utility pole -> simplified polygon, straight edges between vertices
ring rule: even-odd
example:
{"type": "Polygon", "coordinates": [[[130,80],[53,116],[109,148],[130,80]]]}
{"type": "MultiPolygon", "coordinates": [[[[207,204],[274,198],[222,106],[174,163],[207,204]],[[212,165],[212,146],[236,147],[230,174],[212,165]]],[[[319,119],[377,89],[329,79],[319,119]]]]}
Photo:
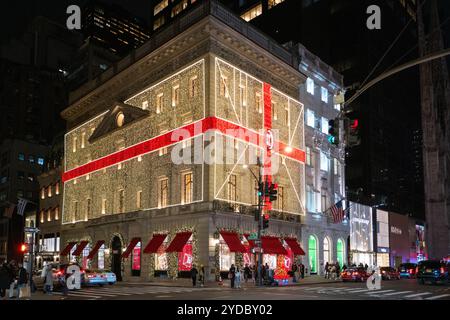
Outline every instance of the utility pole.
{"type": "Polygon", "coordinates": [[[258,184],[258,218],[259,216],[258,225],[258,246],[259,250],[258,259],[258,285],[261,286],[263,285],[262,276],[262,268],[263,260],[262,247],[262,243],[261,234],[263,226],[262,227],[263,222],[263,218],[262,211],[263,205],[262,201],[264,196],[264,189],[262,193],[260,191],[263,184],[262,178],[263,172],[262,173],[263,167],[260,159],[259,156],[257,160],[258,164],[259,171],[258,184]]]}

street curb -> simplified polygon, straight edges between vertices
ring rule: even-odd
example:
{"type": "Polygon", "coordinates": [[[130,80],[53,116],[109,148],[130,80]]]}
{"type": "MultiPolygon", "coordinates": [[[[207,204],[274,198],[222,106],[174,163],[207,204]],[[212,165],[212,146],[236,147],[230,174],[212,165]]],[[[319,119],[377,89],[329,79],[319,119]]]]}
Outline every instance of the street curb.
{"type": "MultiPolygon", "coordinates": [[[[121,282],[121,284],[128,285],[140,285],[151,286],[164,287],[185,288],[200,288],[202,287],[195,287],[187,285],[177,285],[158,283],[151,283],[145,282],[141,283],[137,282],[127,283],[121,282]]],[[[306,283],[290,284],[282,286],[263,286],[266,287],[272,287],[276,288],[285,287],[300,287],[310,285],[332,284],[335,283],[342,283],[342,281],[333,281],[329,282],[316,282],[306,283]]],[[[229,286],[209,285],[206,285],[203,288],[226,288],[233,289],[229,286]]],[[[242,288],[258,288],[257,286],[253,286],[247,287],[248,286],[242,288]]]]}

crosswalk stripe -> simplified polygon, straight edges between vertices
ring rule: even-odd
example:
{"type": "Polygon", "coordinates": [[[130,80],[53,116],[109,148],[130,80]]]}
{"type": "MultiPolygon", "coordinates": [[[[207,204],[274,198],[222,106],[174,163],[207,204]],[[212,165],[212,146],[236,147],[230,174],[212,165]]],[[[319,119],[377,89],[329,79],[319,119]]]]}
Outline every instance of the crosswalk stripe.
{"type": "Polygon", "coordinates": [[[385,294],[385,296],[390,296],[403,294],[413,292],[411,291],[402,291],[398,292],[390,293],[385,294]]]}
{"type": "Polygon", "coordinates": [[[439,299],[445,297],[450,296],[450,294],[443,294],[443,295],[428,297],[430,298],[426,298],[426,300],[432,300],[439,299]]]}
{"type": "Polygon", "coordinates": [[[370,291],[367,289],[360,289],[362,290],[349,291],[352,293],[357,293],[370,291]]]}
{"type": "Polygon", "coordinates": [[[303,289],[306,291],[317,290],[318,289],[322,289],[325,287],[312,287],[314,288],[309,288],[303,289]]]}
{"type": "Polygon", "coordinates": [[[395,291],[393,290],[384,290],[378,291],[380,290],[375,290],[373,291],[365,293],[368,295],[383,293],[395,291]]]}
{"type": "Polygon", "coordinates": [[[110,297],[114,297],[116,295],[112,294],[106,293],[94,291],[92,290],[88,290],[90,291],[83,291],[77,292],[77,294],[84,295],[97,295],[110,297]]]}
{"type": "Polygon", "coordinates": [[[131,293],[122,292],[112,291],[99,291],[101,290],[93,292],[92,293],[106,294],[117,295],[128,296],[133,294],[131,293]]]}
{"type": "Polygon", "coordinates": [[[410,295],[404,297],[406,298],[410,298],[417,297],[425,295],[431,294],[433,293],[427,292],[423,292],[425,293],[421,293],[410,295]]]}

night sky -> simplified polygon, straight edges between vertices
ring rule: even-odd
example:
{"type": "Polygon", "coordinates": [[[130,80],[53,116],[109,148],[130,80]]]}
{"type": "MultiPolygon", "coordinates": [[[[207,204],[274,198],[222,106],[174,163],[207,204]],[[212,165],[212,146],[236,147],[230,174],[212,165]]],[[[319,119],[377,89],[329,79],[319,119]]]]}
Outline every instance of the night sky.
{"type": "MultiPolygon", "coordinates": [[[[83,6],[88,1],[84,0],[13,0],[2,3],[0,11],[0,40],[2,44],[6,42],[12,37],[19,37],[23,31],[31,21],[33,17],[41,15],[56,21],[64,25],[68,16],[66,12],[67,7],[72,4],[83,6]]],[[[151,0],[100,0],[105,3],[117,4],[125,8],[133,14],[143,19],[148,22],[150,15],[150,4],[151,0]]]]}

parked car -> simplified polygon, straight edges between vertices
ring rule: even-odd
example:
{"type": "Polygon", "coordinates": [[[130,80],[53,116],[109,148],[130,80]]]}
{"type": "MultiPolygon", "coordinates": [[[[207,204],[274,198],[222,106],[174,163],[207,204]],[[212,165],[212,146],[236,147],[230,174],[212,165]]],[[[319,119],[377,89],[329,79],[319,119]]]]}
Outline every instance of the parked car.
{"type": "Polygon", "coordinates": [[[351,268],[347,269],[341,273],[341,278],[343,282],[352,281],[359,282],[357,281],[363,282],[367,280],[370,276],[371,275],[367,273],[364,268],[351,268]]]}
{"type": "Polygon", "coordinates": [[[116,276],[117,275],[109,270],[101,270],[101,271],[105,276],[106,274],[107,283],[111,285],[116,283],[117,281],[116,276]]]}
{"type": "Polygon", "coordinates": [[[445,262],[436,260],[428,260],[419,262],[416,268],[416,275],[418,283],[423,284],[427,281],[429,281],[434,284],[438,282],[446,283],[446,282],[450,281],[449,276],[449,264],[445,262]]]}
{"type": "Polygon", "coordinates": [[[100,271],[100,272],[96,270],[86,269],[85,272],[86,272],[85,279],[83,285],[87,286],[90,285],[98,285],[102,286],[108,283],[107,279],[106,274],[100,271]]]}
{"type": "MultiPolygon", "coordinates": [[[[64,277],[65,279],[65,275],[66,269],[70,264],[60,264],[54,263],[50,265],[52,265],[53,279],[53,287],[58,289],[61,285],[60,279],[64,277]]],[[[42,288],[44,287],[45,277],[45,273],[44,271],[46,267],[44,267],[44,269],[37,270],[34,274],[33,276],[33,280],[35,284],[38,288],[42,288]]],[[[81,283],[82,285],[85,281],[85,271],[81,268],[80,267],[81,279],[81,283]]]]}
{"type": "Polygon", "coordinates": [[[400,280],[400,274],[397,270],[397,269],[390,267],[381,267],[380,269],[382,280],[388,280],[395,279],[400,280]]]}
{"type": "Polygon", "coordinates": [[[415,278],[416,276],[416,270],[417,264],[411,263],[404,263],[399,266],[400,277],[403,278],[415,278]]]}

